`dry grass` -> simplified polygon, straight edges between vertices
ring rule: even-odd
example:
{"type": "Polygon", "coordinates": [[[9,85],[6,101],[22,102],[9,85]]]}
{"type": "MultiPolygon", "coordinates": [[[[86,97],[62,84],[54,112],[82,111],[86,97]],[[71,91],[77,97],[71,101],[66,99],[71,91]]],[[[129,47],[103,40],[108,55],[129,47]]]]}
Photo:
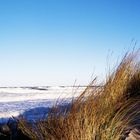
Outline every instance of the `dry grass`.
{"type": "Polygon", "coordinates": [[[105,83],[102,87],[98,87],[92,88],[91,86],[97,85],[95,81],[79,96],[79,98],[73,101],[69,110],[67,109],[62,111],[58,106],[55,107],[45,120],[39,121],[34,124],[28,124],[25,119],[19,120],[19,129],[21,129],[24,134],[28,135],[31,139],[36,140],[123,140],[126,136],[129,131],[134,128],[139,127],[140,121],[139,122],[140,111],[139,106],[140,108],[140,72],[139,63],[136,58],[136,53],[126,54],[125,56],[120,64],[117,68],[112,74],[108,76],[105,83]]]}

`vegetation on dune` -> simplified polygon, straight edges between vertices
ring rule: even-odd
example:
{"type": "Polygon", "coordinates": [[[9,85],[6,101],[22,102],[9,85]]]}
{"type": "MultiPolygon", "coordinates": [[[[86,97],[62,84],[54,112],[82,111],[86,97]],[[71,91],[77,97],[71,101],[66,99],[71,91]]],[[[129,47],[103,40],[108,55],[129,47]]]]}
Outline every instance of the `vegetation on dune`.
{"type": "Polygon", "coordinates": [[[124,140],[130,133],[134,139],[133,129],[139,131],[140,119],[140,72],[139,61],[137,60],[136,53],[132,53],[125,55],[118,67],[111,74],[107,76],[105,84],[102,86],[96,87],[92,87],[97,84],[95,79],[78,98],[72,101],[71,105],[62,110],[59,106],[55,106],[49,114],[45,120],[41,120],[33,124],[28,123],[26,120],[22,119],[18,120],[18,128],[26,135],[31,139],[36,140],[124,140]]]}
{"type": "Polygon", "coordinates": [[[139,101],[140,95],[140,71],[139,64],[134,53],[126,55],[122,60],[121,64],[117,68],[112,74],[108,76],[106,81],[104,85],[100,87],[96,87],[92,88],[91,85],[93,86],[96,85],[95,81],[75,100],[71,104],[71,106],[68,111],[67,109],[62,111],[56,106],[49,114],[45,120],[39,121],[32,125],[27,123],[25,120],[19,120],[19,129],[21,129],[24,134],[28,135],[31,139],[38,140],[122,140],[126,138],[130,131],[139,127],[140,123],[140,99],[139,101]]]}

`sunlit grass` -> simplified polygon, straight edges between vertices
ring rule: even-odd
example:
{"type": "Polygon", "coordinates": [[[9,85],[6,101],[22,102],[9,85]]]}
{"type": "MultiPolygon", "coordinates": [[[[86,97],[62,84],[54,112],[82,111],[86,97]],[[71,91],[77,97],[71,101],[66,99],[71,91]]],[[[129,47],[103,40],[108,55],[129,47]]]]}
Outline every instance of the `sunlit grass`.
{"type": "Polygon", "coordinates": [[[18,126],[20,130],[21,129],[24,134],[28,135],[31,139],[36,140],[123,140],[131,130],[138,127],[140,123],[140,107],[140,71],[139,62],[137,59],[136,53],[131,53],[125,55],[120,64],[106,79],[105,83],[98,87],[96,87],[96,80],[93,81],[79,97],[72,102],[69,108],[62,111],[60,107],[56,105],[48,115],[46,119],[37,122],[33,124],[29,124],[26,120],[20,118],[18,126]]]}

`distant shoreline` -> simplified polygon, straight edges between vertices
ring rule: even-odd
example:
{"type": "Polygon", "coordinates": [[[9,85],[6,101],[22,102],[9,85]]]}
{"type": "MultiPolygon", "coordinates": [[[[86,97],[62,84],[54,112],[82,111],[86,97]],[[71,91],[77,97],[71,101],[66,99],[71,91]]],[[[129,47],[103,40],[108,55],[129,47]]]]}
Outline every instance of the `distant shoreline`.
{"type": "Polygon", "coordinates": [[[1,86],[0,88],[28,88],[41,87],[47,88],[52,87],[61,87],[59,88],[63,87],[61,88],[66,87],[102,87],[97,85],[98,86],[90,86],[86,85],[88,86],[84,85],[79,85],[81,86],[75,85],[77,86],[1,86]]]}

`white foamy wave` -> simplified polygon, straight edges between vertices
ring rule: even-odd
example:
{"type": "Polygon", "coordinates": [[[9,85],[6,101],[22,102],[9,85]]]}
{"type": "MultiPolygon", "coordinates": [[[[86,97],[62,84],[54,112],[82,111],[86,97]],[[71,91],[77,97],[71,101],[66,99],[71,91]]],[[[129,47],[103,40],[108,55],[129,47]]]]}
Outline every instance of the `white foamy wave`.
{"type": "Polygon", "coordinates": [[[36,113],[38,117],[42,115],[41,112],[42,110],[42,114],[44,112],[44,108],[52,107],[56,102],[59,98],[60,100],[64,98],[68,103],[70,100],[70,99],[78,96],[83,92],[86,87],[69,87],[59,86],[57,87],[32,87],[6,88],[0,88],[0,122],[3,121],[4,121],[13,116],[18,116],[23,113],[25,112],[29,112],[31,113],[25,113],[27,114],[26,117],[30,117],[31,120],[33,116],[34,117],[37,117],[32,115],[32,111],[31,112],[29,111],[32,110],[40,110],[38,111],[40,112],[36,113]]]}

